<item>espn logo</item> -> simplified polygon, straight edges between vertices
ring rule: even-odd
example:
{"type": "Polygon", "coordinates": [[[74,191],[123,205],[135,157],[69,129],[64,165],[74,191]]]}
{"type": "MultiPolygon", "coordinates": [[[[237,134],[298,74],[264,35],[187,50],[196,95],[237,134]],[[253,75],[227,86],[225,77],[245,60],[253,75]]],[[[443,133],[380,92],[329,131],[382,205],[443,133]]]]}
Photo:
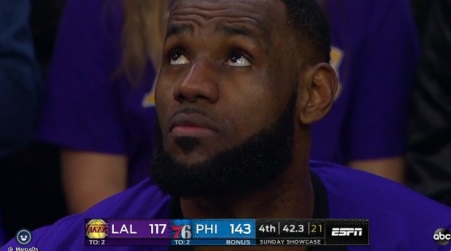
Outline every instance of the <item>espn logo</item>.
{"type": "Polygon", "coordinates": [[[332,228],[331,235],[332,236],[362,236],[363,234],[363,229],[361,228],[353,228],[347,227],[349,228],[332,228]]]}
{"type": "Polygon", "coordinates": [[[327,245],[369,245],[369,219],[328,219],[325,224],[326,236],[326,241],[325,241],[327,245]]]}

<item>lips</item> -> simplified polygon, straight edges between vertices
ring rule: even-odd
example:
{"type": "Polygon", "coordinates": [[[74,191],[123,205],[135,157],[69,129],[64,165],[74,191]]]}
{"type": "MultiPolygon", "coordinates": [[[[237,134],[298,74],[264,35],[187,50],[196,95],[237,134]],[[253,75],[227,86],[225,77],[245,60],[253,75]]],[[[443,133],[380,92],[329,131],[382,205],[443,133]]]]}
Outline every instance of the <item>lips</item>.
{"type": "Polygon", "coordinates": [[[176,113],[176,115],[171,119],[170,124],[170,135],[177,137],[209,137],[214,136],[218,133],[218,129],[214,125],[207,117],[201,114],[197,113],[176,113]]]}

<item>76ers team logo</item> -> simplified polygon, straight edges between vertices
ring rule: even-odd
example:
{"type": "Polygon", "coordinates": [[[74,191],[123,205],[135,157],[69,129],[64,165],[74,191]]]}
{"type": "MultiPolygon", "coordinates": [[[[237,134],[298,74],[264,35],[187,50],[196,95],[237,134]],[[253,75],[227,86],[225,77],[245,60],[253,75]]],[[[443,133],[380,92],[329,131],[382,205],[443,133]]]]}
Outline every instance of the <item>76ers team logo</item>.
{"type": "Polygon", "coordinates": [[[171,237],[174,239],[191,239],[192,237],[192,231],[191,224],[191,220],[187,220],[183,219],[184,220],[171,220],[171,237]]]}

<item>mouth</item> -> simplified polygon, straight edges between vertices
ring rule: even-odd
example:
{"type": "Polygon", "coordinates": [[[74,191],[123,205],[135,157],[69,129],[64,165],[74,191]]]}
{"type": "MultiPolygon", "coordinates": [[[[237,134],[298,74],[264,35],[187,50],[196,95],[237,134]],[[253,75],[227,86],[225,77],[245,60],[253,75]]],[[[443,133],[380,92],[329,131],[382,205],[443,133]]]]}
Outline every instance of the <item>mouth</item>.
{"type": "Polygon", "coordinates": [[[170,129],[169,131],[171,136],[178,137],[196,137],[194,138],[211,137],[217,135],[218,131],[211,121],[206,117],[200,114],[196,113],[189,113],[191,114],[183,113],[177,113],[171,120],[170,125],[170,129]]]}

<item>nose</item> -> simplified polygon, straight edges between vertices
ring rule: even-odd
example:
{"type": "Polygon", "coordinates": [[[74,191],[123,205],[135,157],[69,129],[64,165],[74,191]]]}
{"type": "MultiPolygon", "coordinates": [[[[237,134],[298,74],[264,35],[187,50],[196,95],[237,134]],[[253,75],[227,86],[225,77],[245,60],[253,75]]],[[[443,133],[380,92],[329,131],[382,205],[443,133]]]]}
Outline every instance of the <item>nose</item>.
{"type": "Polygon", "coordinates": [[[173,93],[175,99],[180,103],[187,102],[191,103],[201,101],[205,101],[209,103],[216,103],[219,97],[219,92],[218,81],[215,67],[213,64],[206,61],[200,61],[202,62],[197,62],[190,67],[187,73],[176,86],[173,93]]]}

